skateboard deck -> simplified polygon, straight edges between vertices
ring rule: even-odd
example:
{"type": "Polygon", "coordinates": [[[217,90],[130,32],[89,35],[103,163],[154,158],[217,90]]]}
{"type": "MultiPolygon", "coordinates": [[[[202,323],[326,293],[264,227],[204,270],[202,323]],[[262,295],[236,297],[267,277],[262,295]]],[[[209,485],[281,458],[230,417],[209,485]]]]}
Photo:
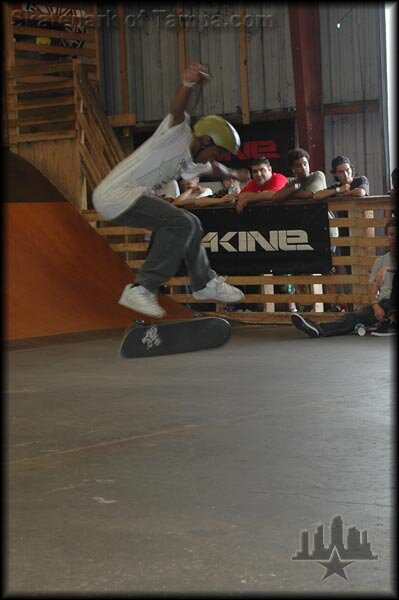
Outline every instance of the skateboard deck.
{"type": "Polygon", "coordinates": [[[231,327],[227,320],[217,317],[200,317],[187,320],[163,322],[155,324],[145,324],[139,321],[125,331],[120,348],[120,356],[124,358],[134,358],[149,357],[190,352],[218,347],[225,343],[229,337],[231,327]]]}

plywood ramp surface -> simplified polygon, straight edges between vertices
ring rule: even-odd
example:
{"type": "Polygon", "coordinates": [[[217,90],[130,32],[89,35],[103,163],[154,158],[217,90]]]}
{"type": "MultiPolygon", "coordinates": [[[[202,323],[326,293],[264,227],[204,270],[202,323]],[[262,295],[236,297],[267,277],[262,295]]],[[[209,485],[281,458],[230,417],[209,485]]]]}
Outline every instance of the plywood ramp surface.
{"type": "MultiPolygon", "coordinates": [[[[5,325],[6,339],[10,340],[103,329],[126,327],[139,315],[119,305],[118,300],[124,286],[134,280],[134,273],[85,220],[69,202],[10,202],[5,204],[5,325]]],[[[160,303],[167,311],[166,319],[189,318],[192,312],[165,296],[160,296],[160,303]]]]}

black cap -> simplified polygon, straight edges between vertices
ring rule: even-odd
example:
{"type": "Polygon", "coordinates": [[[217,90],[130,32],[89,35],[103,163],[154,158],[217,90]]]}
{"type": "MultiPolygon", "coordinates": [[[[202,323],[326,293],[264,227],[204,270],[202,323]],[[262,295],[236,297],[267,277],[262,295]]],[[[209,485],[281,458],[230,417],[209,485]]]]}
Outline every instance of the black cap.
{"type": "Polygon", "coordinates": [[[345,156],[337,155],[332,161],[331,165],[332,169],[331,168],[331,173],[335,173],[336,169],[340,164],[347,163],[352,167],[349,157],[345,156]]]}

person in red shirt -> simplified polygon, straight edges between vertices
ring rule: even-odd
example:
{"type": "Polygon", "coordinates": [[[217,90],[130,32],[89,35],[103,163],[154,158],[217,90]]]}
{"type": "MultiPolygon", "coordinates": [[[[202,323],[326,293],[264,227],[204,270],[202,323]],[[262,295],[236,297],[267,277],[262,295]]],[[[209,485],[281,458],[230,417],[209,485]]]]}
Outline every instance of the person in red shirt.
{"type": "Polygon", "coordinates": [[[262,200],[271,200],[275,192],[284,187],[288,180],[283,174],[277,173],[273,173],[269,159],[265,158],[260,158],[253,161],[251,168],[253,179],[248,182],[239,195],[236,204],[236,211],[240,214],[248,203],[258,202],[262,200]]]}

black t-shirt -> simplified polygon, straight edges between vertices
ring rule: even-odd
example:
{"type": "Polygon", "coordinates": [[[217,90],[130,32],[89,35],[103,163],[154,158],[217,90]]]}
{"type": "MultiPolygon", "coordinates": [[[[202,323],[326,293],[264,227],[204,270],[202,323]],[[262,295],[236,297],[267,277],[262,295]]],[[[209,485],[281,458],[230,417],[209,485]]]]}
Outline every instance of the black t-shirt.
{"type": "MultiPolygon", "coordinates": [[[[366,176],[357,176],[355,177],[354,177],[350,185],[350,189],[352,190],[356,188],[360,188],[364,189],[366,197],[367,196],[369,195],[369,182],[366,176]]],[[[328,185],[328,189],[333,189],[341,185],[342,185],[339,181],[335,181],[334,183],[329,186],[328,185]]]]}
{"type": "MultiPolygon", "coordinates": [[[[361,188],[365,190],[365,195],[368,196],[369,194],[369,182],[366,176],[356,176],[351,183],[350,188],[352,190],[356,188],[361,188]]],[[[349,228],[340,228],[339,233],[340,237],[349,237],[349,228]]],[[[336,211],[335,213],[337,217],[342,218],[347,217],[347,211],[336,211]]],[[[345,255],[349,255],[349,248],[345,247],[340,247],[339,254],[345,255]]],[[[333,189],[342,185],[339,181],[336,181],[327,188],[329,189],[333,189]]],[[[339,195],[337,198],[339,199],[339,195]]]]}

